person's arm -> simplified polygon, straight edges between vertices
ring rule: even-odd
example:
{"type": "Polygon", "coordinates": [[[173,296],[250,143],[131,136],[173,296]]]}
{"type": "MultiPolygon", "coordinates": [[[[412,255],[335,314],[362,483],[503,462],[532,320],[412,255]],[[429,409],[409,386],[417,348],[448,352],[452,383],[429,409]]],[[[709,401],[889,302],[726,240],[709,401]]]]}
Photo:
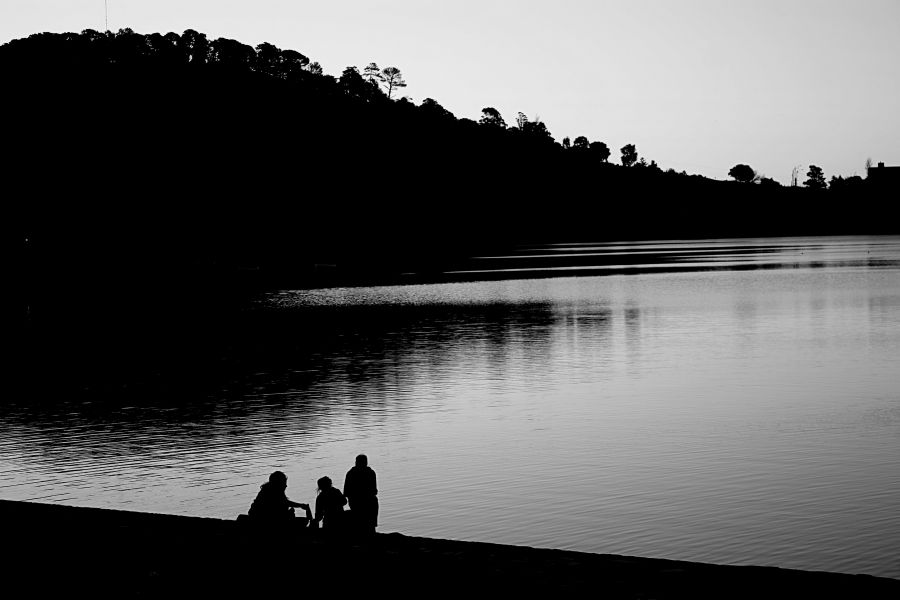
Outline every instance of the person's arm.
{"type": "Polygon", "coordinates": [[[373,469],[372,474],[372,481],[373,495],[377,495],[378,491],[377,488],[377,482],[376,480],[377,478],[375,473],[373,469]]]}
{"type": "Polygon", "coordinates": [[[352,487],[353,471],[352,469],[346,473],[343,489],[345,496],[349,496],[352,492],[351,493],[352,487]]]}
{"type": "Polygon", "coordinates": [[[323,506],[321,500],[321,494],[316,498],[315,507],[315,516],[314,521],[318,522],[322,520],[324,515],[323,512],[323,506]]]}

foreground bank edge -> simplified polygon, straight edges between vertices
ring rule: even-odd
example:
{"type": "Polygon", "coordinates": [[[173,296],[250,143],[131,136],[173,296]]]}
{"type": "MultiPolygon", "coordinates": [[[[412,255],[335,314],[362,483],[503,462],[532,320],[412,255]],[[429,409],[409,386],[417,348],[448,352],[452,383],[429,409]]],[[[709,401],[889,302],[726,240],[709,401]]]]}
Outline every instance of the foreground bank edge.
{"type": "Polygon", "coordinates": [[[300,535],[249,526],[238,521],[0,500],[3,534],[2,584],[5,589],[37,598],[80,593],[106,597],[253,597],[263,593],[320,593],[437,596],[538,595],[572,593],[615,598],[900,598],[900,580],[869,576],[750,566],[732,566],[404,536],[398,533],[380,534],[363,539],[334,538],[317,531],[300,535]]]}

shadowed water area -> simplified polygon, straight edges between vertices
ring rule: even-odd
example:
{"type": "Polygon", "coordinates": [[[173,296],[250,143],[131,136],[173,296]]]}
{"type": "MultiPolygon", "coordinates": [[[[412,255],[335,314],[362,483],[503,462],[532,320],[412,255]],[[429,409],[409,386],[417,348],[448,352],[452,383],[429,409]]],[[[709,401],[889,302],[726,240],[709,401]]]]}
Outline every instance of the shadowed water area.
{"type": "Polygon", "coordinates": [[[356,454],[366,452],[379,477],[381,530],[417,535],[734,564],[752,564],[900,576],[900,237],[873,237],[555,245],[523,248],[504,256],[473,258],[466,275],[511,279],[420,285],[286,291],[257,296],[203,343],[173,338],[203,353],[202,366],[179,379],[179,385],[138,386],[45,399],[7,398],[0,408],[0,498],[229,518],[245,511],[268,473],[279,468],[289,476],[288,496],[303,503],[314,500],[316,478],[329,474],[339,487],[356,454]],[[575,277],[533,277],[576,270],[575,277]]]}

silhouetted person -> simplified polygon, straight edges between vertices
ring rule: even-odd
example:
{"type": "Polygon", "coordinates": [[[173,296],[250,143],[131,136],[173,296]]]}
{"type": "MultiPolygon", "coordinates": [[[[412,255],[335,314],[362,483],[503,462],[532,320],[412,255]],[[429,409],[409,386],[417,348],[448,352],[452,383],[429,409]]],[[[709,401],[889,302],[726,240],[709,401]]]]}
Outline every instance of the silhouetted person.
{"type": "Polygon", "coordinates": [[[348,502],[339,489],[333,487],[332,480],[326,476],[321,478],[317,481],[318,491],[315,506],[315,524],[321,523],[324,530],[333,532],[342,530],[344,527],[344,506],[348,502]]]}
{"type": "Polygon", "coordinates": [[[348,471],[345,478],[344,493],[349,503],[354,525],[360,532],[369,533],[374,533],[376,527],[379,507],[377,493],[376,474],[372,468],[368,466],[366,455],[361,454],[356,457],[355,466],[348,471]]]}
{"type": "Polygon", "coordinates": [[[294,517],[294,508],[302,508],[306,510],[308,520],[312,521],[309,504],[297,503],[287,499],[285,492],[287,485],[287,477],[282,471],[275,471],[269,477],[268,481],[262,485],[248,512],[249,517],[255,520],[269,522],[286,521],[294,517]]]}

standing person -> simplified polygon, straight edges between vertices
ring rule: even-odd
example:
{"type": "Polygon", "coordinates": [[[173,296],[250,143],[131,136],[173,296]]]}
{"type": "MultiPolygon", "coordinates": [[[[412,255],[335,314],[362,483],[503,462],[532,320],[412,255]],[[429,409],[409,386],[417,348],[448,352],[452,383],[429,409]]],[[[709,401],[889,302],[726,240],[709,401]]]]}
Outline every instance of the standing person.
{"type": "Polygon", "coordinates": [[[333,532],[342,530],[344,523],[344,507],[347,503],[347,500],[340,490],[333,487],[332,480],[326,476],[321,478],[317,482],[318,488],[315,506],[315,521],[317,525],[321,521],[323,529],[333,532]]]}
{"type": "Polygon", "coordinates": [[[294,518],[294,508],[301,508],[306,510],[309,517],[309,506],[306,504],[293,502],[286,497],[287,477],[282,471],[275,471],[269,477],[267,482],[262,485],[248,512],[249,516],[255,520],[273,522],[294,518]]]}
{"type": "Polygon", "coordinates": [[[368,466],[367,455],[361,454],[356,457],[355,466],[348,471],[345,478],[344,492],[350,504],[351,514],[355,525],[361,533],[374,533],[377,526],[377,520],[379,508],[377,492],[376,474],[372,468],[368,466]]]}

